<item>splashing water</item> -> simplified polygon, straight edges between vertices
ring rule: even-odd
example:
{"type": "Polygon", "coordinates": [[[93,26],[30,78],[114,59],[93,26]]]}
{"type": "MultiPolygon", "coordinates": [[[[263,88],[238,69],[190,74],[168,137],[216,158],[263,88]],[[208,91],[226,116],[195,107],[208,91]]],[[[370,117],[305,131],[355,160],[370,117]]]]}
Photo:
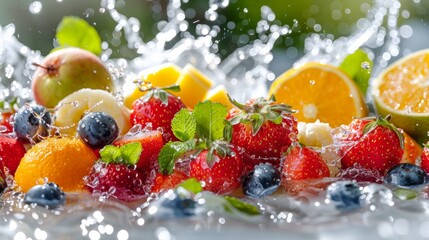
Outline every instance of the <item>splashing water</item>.
{"type": "MultiPolygon", "coordinates": [[[[413,236],[424,237],[429,235],[426,229],[429,219],[424,214],[428,208],[427,203],[413,201],[414,207],[395,202],[389,189],[370,184],[365,187],[366,206],[359,211],[343,214],[334,209],[328,200],[319,194],[312,201],[298,201],[286,196],[276,195],[254,203],[258,205],[263,214],[259,219],[246,216],[232,216],[222,211],[217,203],[222,202],[216,196],[208,194],[199,197],[198,203],[207,207],[200,215],[181,221],[167,221],[156,216],[159,211],[151,203],[157,200],[158,196],[151,196],[139,203],[122,204],[102,197],[96,199],[86,194],[70,195],[64,208],[52,212],[32,205],[25,205],[20,201],[22,194],[8,192],[0,206],[0,212],[5,219],[0,225],[0,232],[16,239],[31,237],[38,239],[59,238],[67,232],[91,239],[114,237],[121,239],[136,238],[142,236],[155,239],[201,239],[221,233],[242,238],[254,239],[259,237],[258,230],[269,231],[272,238],[308,238],[344,239],[348,236],[362,237],[375,236],[379,239],[392,237],[399,233],[406,237],[410,230],[396,227],[404,224],[403,213],[417,215],[405,224],[421,227],[413,236]]],[[[241,101],[254,97],[266,96],[267,84],[276,77],[268,68],[273,59],[272,50],[278,39],[291,33],[299,22],[294,22],[289,25],[279,24],[273,11],[267,6],[261,7],[261,18],[255,30],[259,38],[237,49],[223,60],[219,55],[219,41],[216,37],[221,33],[221,28],[215,23],[219,16],[218,10],[229,6],[229,0],[211,0],[204,16],[211,25],[200,23],[193,25],[187,21],[182,5],[188,1],[170,0],[167,11],[168,20],[157,23],[159,32],[153,40],[145,43],[140,34],[141,24],[136,18],[129,18],[116,10],[117,0],[102,0],[98,12],[107,14],[117,23],[111,35],[116,40],[123,34],[127,42],[127,47],[139,55],[132,60],[122,59],[111,59],[112,53],[108,43],[104,42],[101,59],[106,62],[117,78],[123,78],[129,86],[141,70],[166,62],[173,62],[182,67],[188,63],[194,65],[218,84],[224,84],[233,97],[241,101]]],[[[306,54],[296,65],[311,61],[339,64],[346,55],[361,47],[371,50],[379,69],[384,68],[395,57],[400,55],[400,39],[397,20],[401,2],[392,0],[376,0],[366,16],[357,22],[357,31],[349,36],[336,39],[326,34],[313,34],[305,40],[306,54]]],[[[0,28],[0,99],[8,99],[17,95],[26,100],[31,101],[30,79],[35,68],[31,62],[41,62],[41,54],[20,43],[15,36],[15,26],[11,24],[0,28]]],[[[38,14],[42,9],[42,2],[36,1],[28,6],[31,14],[38,14]]]]}
{"type": "Polygon", "coordinates": [[[400,52],[400,37],[398,25],[398,16],[401,3],[395,0],[375,0],[373,7],[368,12],[366,17],[358,20],[356,25],[358,30],[348,37],[341,37],[335,40],[331,35],[313,34],[305,40],[305,49],[307,53],[300,60],[295,63],[295,66],[300,66],[307,62],[314,61],[324,63],[329,63],[335,65],[339,65],[346,56],[363,47],[370,51],[373,58],[376,50],[378,53],[375,61],[373,75],[375,75],[381,70],[386,67],[393,58],[399,56],[400,52]]]}

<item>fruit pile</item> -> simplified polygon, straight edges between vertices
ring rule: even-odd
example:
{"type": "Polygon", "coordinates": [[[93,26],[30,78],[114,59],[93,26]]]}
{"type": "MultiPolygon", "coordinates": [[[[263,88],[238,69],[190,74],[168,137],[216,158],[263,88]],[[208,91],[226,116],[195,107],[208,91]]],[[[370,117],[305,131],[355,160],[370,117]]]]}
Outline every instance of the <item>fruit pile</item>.
{"type": "MultiPolygon", "coordinates": [[[[313,190],[326,190],[328,196],[341,209],[352,209],[359,206],[359,182],[385,183],[396,188],[415,188],[428,183],[429,159],[429,146],[421,146],[427,139],[427,132],[421,132],[403,122],[418,121],[424,127],[423,119],[429,104],[424,100],[429,88],[424,82],[414,84],[414,92],[406,94],[397,89],[395,85],[409,85],[415,75],[424,73],[415,62],[428,57],[428,52],[417,53],[392,66],[378,77],[371,94],[374,98],[379,115],[369,116],[364,99],[366,88],[359,85],[346,70],[333,66],[311,63],[289,71],[274,81],[267,96],[240,103],[230,97],[222,85],[212,89],[214,83],[190,64],[182,69],[170,63],[146,70],[132,92],[121,95],[109,72],[97,56],[85,50],[76,48],[63,48],[52,53],[40,64],[32,79],[34,102],[24,103],[17,101],[3,103],[0,140],[0,173],[8,188],[26,193],[25,202],[54,207],[65,203],[65,193],[88,191],[95,196],[111,197],[124,201],[136,201],[154,193],[164,192],[190,181],[196,181],[204,190],[221,195],[241,193],[250,198],[259,198],[281,192],[295,197],[313,190]]],[[[163,204],[167,207],[193,204],[181,193],[179,199],[163,204]]]]}

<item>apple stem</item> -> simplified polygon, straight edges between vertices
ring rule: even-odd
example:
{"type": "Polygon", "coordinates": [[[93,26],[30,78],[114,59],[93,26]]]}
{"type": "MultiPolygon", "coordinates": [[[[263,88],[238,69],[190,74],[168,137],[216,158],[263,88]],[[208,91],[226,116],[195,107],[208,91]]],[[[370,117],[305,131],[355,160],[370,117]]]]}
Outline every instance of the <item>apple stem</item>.
{"type": "Polygon", "coordinates": [[[53,73],[55,70],[55,69],[52,65],[44,66],[38,63],[34,62],[33,61],[32,65],[45,69],[48,73],[49,75],[53,73]]]}

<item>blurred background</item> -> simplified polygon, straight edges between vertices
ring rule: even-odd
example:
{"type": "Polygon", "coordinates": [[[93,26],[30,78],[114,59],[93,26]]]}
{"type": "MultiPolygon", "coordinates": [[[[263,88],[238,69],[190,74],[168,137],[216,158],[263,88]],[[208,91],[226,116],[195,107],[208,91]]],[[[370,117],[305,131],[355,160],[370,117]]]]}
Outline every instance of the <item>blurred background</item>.
{"type": "MultiPolygon", "coordinates": [[[[245,45],[252,41],[257,24],[261,17],[261,7],[266,6],[270,7],[275,14],[275,22],[281,25],[289,25],[293,30],[291,34],[279,38],[276,42],[273,52],[275,61],[271,63],[272,71],[277,75],[290,67],[292,63],[302,56],[304,39],[312,32],[331,34],[335,37],[346,36],[355,31],[357,20],[365,16],[373,3],[372,1],[326,0],[229,0],[229,7],[218,10],[219,16],[215,22],[208,22],[204,15],[209,6],[209,1],[214,3],[218,0],[182,0],[182,7],[185,11],[186,17],[190,23],[199,23],[215,24],[220,27],[222,33],[216,37],[221,40],[218,53],[223,59],[235,49],[245,45]]],[[[63,16],[74,15],[85,19],[96,28],[103,41],[112,42],[112,32],[116,24],[106,12],[100,11],[100,0],[17,0],[15,1],[0,1],[0,26],[5,26],[12,23],[15,25],[15,34],[21,42],[31,48],[40,50],[42,55],[46,55],[53,48],[56,28],[63,16]]],[[[427,26],[429,19],[429,1],[423,0],[402,0],[398,20],[402,37],[402,52],[406,53],[429,47],[429,30],[427,26]]],[[[140,35],[145,42],[150,41],[159,30],[157,23],[167,19],[167,0],[117,0],[116,5],[117,10],[128,17],[135,17],[141,22],[140,35]]],[[[127,48],[123,36],[121,40],[111,44],[114,46],[113,57],[132,58],[135,53],[127,48]]],[[[195,28],[189,27],[190,31],[195,28]]]]}

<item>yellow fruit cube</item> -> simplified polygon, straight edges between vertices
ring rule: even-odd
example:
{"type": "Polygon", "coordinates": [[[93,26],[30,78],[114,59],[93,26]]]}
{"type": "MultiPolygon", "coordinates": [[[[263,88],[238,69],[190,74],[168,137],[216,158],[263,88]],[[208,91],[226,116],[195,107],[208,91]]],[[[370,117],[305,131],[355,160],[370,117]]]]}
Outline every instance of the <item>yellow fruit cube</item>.
{"type": "Polygon", "coordinates": [[[181,91],[173,94],[181,98],[181,99],[186,106],[193,109],[195,105],[202,100],[209,90],[214,83],[206,76],[198,70],[192,65],[188,64],[183,69],[180,76],[176,83],[180,86],[181,91]]]}
{"type": "Polygon", "coordinates": [[[231,102],[229,100],[227,96],[227,92],[225,87],[223,86],[225,85],[220,85],[210,90],[206,95],[204,99],[205,100],[209,100],[212,102],[220,103],[226,106],[229,111],[233,106],[231,102]]]}
{"type": "MultiPolygon", "coordinates": [[[[150,68],[142,72],[141,77],[143,81],[149,82],[155,87],[165,87],[169,86],[174,85],[180,76],[181,70],[179,67],[172,63],[167,63],[150,68]]],[[[141,91],[137,86],[130,94],[124,97],[124,104],[127,108],[131,108],[133,102],[139,98],[145,95],[145,92],[141,91]]]]}

